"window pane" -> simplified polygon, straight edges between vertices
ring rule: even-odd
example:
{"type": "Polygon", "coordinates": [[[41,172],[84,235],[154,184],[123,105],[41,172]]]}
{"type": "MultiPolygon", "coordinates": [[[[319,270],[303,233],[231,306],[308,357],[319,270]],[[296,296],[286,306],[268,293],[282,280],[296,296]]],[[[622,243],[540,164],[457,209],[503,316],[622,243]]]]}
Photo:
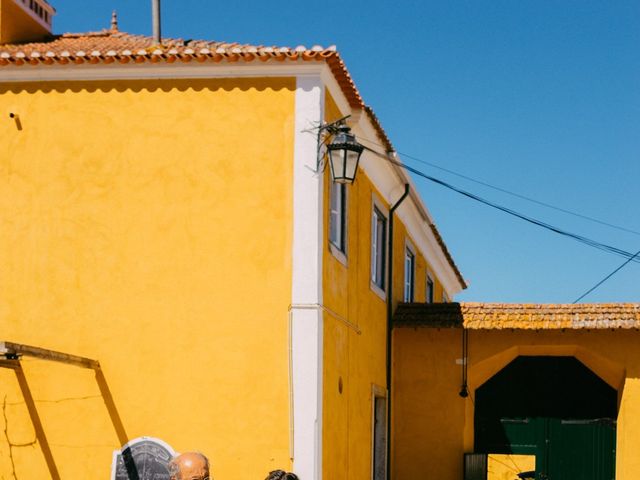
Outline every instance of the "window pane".
{"type": "Polygon", "coordinates": [[[386,477],[386,435],[387,431],[386,422],[386,399],[382,397],[375,397],[374,401],[373,456],[373,480],[384,480],[386,477]]]}
{"type": "Polygon", "coordinates": [[[427,277],[427,286],[426,299],[427,303],[433,303],[434,295],[434,283],[431,277],[427,277]]]}
{"type": "Polygon", "coordinates": [[[342,252],[346,252],[346,234],[347,230],[346,228],[347,198],[346,194],[347,192],[345,184],[338,184],[339,200],[339,228],[340,234],[339,243],[339,247],[342,252]]]}
{"type": "Polygon", "coordinates": [[[371,281],[377,284],[377,266],[378,268],[377,259],[377,252],[378,248],[377,239],[378,238],[377,231],[378,220],[377,219],[377,212],[375,208],[372,217],[372,235],[371,258],[371,281]]]}
{"type": "Polygon", "coordinates": [[[330,190],[330,214],[329,237],[331,242],[342,252],[346,252],[346,185],[332,182],[330,190]]]}
{"type": "Polygon", "coordinates": [[[377,273],[378,271],[377,284],[382,288],[384,285],[384,280],[385,266],[384,262],[385,256],[385,219],[381,215],[378,217],[377,240],[378,247],[377,254],[377,273]]]}
{"type": "Polygon", "coordinates": [[[386,242],[386,219],[378,209],[374,207],[372,223],[372,248],[371,252],[372,256],[372,281],[379,287],[383,289],[385,284],[384,278],[385,274],[386,242]]]}
{"type": "Polygon", "coordinates": [[[337,240],[338,211],[337,209],[336,186],[335,182],[331,182],[330,199],[330,238],[331,242],[335,244],[337,240]]]}
{"type": "Polygon", "coordinates": [[[405,253],[405,273],[404,296],[404,302],[413,302],[414,296],[414,280],[415,260],[415,256],[411,251],[407,249],[405,253]]]}

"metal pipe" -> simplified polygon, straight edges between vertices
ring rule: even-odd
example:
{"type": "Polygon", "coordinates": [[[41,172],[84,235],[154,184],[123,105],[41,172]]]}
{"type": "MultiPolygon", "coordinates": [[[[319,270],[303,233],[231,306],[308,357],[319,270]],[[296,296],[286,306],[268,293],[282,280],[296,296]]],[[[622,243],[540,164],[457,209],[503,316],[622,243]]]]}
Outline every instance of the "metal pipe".
{"type": "Polygon", "coordinates": [[[153,39],[154,45],[159,45],[162,43],[161,32],[161,9],[160,0],[152,0],[152,11],[153,33],[153,39]]]}
{"type": "Polygon", "coordinates": [[[410,185],[405,183],[405,189],[403,194],[397,202],[390,208],[389,219],[388,260],[387,302],[387,326],[386,349],[386,367],[387,389],[387,411],[386,466],[386,478],[391,479],[391,427],[392,423],[391,406],[391,390],[392,360],[392,333],[393,301],[393,237],[394,213],[396,210],[410,193],[410,185]]]}
{"type": "Polygon", "coordinates": [[[458,395],[463,398],[467,398],[469,396],[468,385],[468,337],[469,331],[465,328],[463,323],[462,328],[462,382],[461,389],[458,395]]]}

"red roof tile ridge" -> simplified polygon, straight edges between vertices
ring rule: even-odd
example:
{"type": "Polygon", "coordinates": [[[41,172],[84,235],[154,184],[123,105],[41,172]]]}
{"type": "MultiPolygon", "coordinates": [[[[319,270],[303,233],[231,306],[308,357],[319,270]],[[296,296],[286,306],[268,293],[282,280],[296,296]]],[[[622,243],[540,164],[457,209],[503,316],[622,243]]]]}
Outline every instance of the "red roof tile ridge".
{"type": "Polygon", "coordinates": [[[461,306],[467,308],[496,309],[522,309],[541,310],[545,309],[552,310],[561,310],[559,309],[584,311],[593,310],[600,310],[608,308],[621,309],[640,309],[640,303],[593,303],[571,304],[549,303],[545,304],[533,303],[507,303],[485,302],[460,302],[461,306]]]}
{"type": "Polygon", "coordinates": [[[399,305],[395,321],[400,326],[440,326],[447,325],[453,327],[463,325],[469,329],[527,329],[531,330],[576,329],[640,329],[640,303],[612,303],[566,304],[500,303],[464,302],[459,304],[459,310],[456,312],[456,304],[443,304],[439,307],[424,303],[422,309],[418,308],[406,309],[405,305],[399,305]],[[450,306],[448,311],[443,307],[450,306]]]}
{"type": "MultiPolygon", "coordinates": [[[[99,31],[81,32],[67,32],[57,36],[53,37],[54,40],[72,38],[72,39],[85,38],[106,37],[111,36],[115,36],[120,33],[125,33],[121,32],[114,33],[112,30],[104,29],[99,31]]],[[[49,42],[39,42],[42,43],[51,43],[49,42]]]]}

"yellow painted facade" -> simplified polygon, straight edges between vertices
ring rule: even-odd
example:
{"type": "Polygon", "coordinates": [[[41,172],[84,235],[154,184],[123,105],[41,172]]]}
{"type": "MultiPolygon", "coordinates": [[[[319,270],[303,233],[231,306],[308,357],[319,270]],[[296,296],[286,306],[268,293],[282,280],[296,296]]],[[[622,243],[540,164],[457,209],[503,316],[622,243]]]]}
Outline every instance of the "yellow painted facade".
{"type": "MultiPolygon", "coordinates": [[[[388,212],[389,205],[361,167],[355,182],[347,187],[347,244],[345,257],[336,252],[329,239],[330,174],[328,167],[325,173],[324,202],[325,207],[323,260],[323,283],[324,305],[333,312],[324,314],[323,437],[323,479],[372,479],[373,419],[373,395],[386,395],[386,350],[387,314],[386,299],[371,288],[371,227],[374,201],[388,212]]],[[[394,308],[403,296],[405,241],[413,243],[402,222],[396,215],[394,227],[393,272],[393,290],[394,308]]],[[[422,252],[415,248],[416,259],[415,286],[415,301],[425,302],[427,270],[431,270],[422,252]]],[[[328,93],[324,118],[328,123],[344,116],[344,112],[340,112],[328,93]]],[[[436,288],[435,301],[442,301],[443,291],[440,280],[430,272],[436,288]]]]}
{"type": "Polygon", "coordinates": [[[409,328],[395,328],[394,333],[394,465],[394,479],[399,480],[422,478],[437,478],[445,480],[458,480],[463,477],[462,464],[463,452],[473,452],[474,391],[518,356],[574,356],[606,382],[618,391],[619,405],[617,422],[616,480],[631,480],[640,477],[640,458],[637,454],[637,447],[640,441],[640,351],[638,347],[640,332],[633,330],[616,330],[529,331],[515,330],[490,331],[474,330],[469,332],[469,355],[468,378],[470,397],[466,399],[459,397],[461,382],[461,366],[455,361],[461,358],[461,329],[409,328]]]}
{"type": "MultiPolygon", "coordinates": [[[[295,81],[292,77],[217,80],[80,82],[0,85],[0,310],[0,338],[98,359],[128,439],[145,435],[161,438],[178,451],[198,449],[210,456],[216,479],[262,479],[271,468],[291,468],[289,426],[288,307],[291,303],[292,195],[295,81]],[[8,112],[18,114],[20,122],[9,119],[8,112]]],[[[88,369],[24,358],[24,370],[61,478],[108,478],[112,452],[122,445],[95,376],[88,369]]],[[[0,473],[6,478],[49,478],[49,472],[13,371],[0,368],[0,403],[3,413],[0,441],[0,473]]]]}
{"type": "Polygon", "coordinates": [[[50,33],[47,29],[35,21],[20,7],[12,0],[0,0],[0,44],[40,40],[50,33]]]}
{"type": "MultiPolygon", "coordinates": [[[[254,480],[275,469],[295,470],[303,480],[372,478],[374,395],[386,397],[387,294],[371,284],[371,224],[374,203],[387,213],[408,179],[381,159],[361,167],[356,183],[348,187],[347,255],[335,252],[329,241],[330,171],[317,175],[315,125],[351,115],[356,133],[390,144],[374,115],[367,111],[349,77],[336,53],[308,51],[295,63],[300,52],[262,51],[258,62],[252,52],[244,52],[242,64],[234,50],[222,61],[219,52],[197,53],[186,45],[168,55],[131,53],[129,42],[144,42],[113,27],[102,32],[48,38],[45,52],[28,49],[23,42],[43,39],[49,32],[11,0],[0,0],[0,44],[6,43],[0,69],[0,139],[0,340],[86,357],[100,362],[96,370],[25,356],[18,359],[0,355],[0,478],[107,478],[115,450],[140,437],[157,437],[177,451],[200,450],[210,458],[215,479],[254,480]],[[113,40],[125,49],[111,51],[113,40]]],[[[415,301],[426,301],[427,272],[434,283],[434,301],[444,300],[444,287],[420,247],[428,250],[452,294],[465,287],[424,206],[414,196],[402,205],[407,226],[396,215],[392,256],[394,309],[403,296],[405,245],[411,245],[415,256],[415,301]],[[419,236],[419,244],[409,237],[408,230],[419,236]]]]}

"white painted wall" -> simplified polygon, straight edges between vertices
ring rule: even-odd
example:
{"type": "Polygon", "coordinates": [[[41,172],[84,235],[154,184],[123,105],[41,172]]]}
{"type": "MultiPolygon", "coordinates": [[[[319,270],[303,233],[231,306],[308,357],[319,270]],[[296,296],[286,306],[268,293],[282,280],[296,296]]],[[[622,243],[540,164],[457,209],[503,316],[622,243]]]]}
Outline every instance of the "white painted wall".
{"type": "Polygon", "coordinates": [[[319,76],[297,76],[295,122],[293,209],[293,276],[291,320],[291,353],[293,404],[293,456],[295,473],[305,480],[318,480],[322,478],[322,383],[323,351],[323,316],[321,308],[299,308],[295,305],[322,305],[322,296],[323,176],[315,172],[317,159],[317,133],[304,130],[318,126],[324,117],[324,87],[319,76]]]}

